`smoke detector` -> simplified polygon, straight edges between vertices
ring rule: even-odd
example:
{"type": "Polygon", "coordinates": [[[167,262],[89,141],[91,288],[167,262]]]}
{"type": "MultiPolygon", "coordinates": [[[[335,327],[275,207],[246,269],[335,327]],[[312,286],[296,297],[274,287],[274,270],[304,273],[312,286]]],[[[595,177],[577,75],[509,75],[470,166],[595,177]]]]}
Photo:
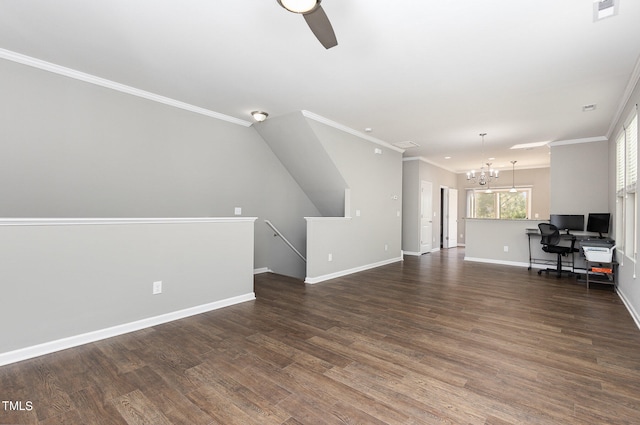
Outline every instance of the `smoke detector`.
{"type": "Polygon", "coordinates": [[[594,111],[596,108],[596,104],[590,104],[582,106],[582,111],[585,112],[594,111]]]}

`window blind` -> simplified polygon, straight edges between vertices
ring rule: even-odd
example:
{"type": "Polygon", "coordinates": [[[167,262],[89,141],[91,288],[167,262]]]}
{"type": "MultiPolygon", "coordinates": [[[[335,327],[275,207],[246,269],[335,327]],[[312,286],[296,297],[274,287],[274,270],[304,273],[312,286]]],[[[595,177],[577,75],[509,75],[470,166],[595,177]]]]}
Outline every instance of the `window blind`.
{"type": "Polygon", "coordinates": [[[638,123],[637,112],[630,123],[625,129],[626,155],[626,192],[636,192],[637,174],[637,162],[638,128],[638,123]]]}
{"type": "Polygon", "coordinates": [[[624,196],[625,182],[625,134],[623,131],[619,136],[616,142],[616,190],[617,196],[621,197],[624,196]]]}

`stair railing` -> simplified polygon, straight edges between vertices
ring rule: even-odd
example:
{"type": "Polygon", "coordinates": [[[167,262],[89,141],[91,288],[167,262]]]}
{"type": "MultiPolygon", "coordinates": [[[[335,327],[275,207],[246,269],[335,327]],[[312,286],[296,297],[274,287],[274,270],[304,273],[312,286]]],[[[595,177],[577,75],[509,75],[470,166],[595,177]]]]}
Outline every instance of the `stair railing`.
{"type": "Polygon", "coordinates": [[[280,237],[286,245],[290,248],[306,263],[306,259],[291,243],[269,220],[265,220],[265,222],[275,233],[274,232],[274,237],[280,237]]]}

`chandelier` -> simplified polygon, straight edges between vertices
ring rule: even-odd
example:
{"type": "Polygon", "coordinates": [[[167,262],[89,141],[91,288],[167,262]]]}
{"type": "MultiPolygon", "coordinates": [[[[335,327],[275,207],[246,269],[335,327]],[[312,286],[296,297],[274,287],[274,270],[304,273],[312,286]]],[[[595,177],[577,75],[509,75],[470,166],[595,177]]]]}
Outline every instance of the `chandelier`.
{"type": "MultiPolygon", "coordinates": [[[[499,177],[499,172],[491,167],[492,163],[489,162],[481,164],[480,172],[478,174],[474,169],[466,173],[467,177],[467,181],[479,184],[481,186],[486,186],[491,182],[499,177]]],[[[482,140],[482,152],[484,157],[484,137],[488,133],[480,133],[482,140]]]]}

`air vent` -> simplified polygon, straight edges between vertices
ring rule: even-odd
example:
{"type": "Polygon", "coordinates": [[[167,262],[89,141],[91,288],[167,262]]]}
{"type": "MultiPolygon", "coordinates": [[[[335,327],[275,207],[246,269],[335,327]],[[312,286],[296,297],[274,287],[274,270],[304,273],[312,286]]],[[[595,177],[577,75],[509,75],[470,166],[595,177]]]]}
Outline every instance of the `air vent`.
{"type": "Polygon", "coordinates": [[[421,146],[416,143],[412,141],[403,141],[401,142],[397,142],[392,144],[397,147],[402,149],[406,149],[418,147],[421,146]]]}
{"type": "Polygon", "coordinates": [[[594,22],[606,18],[616,15],[618,12],[618,4],[619,0],[596,0],[593,5],[593,16],[594,22]]]}

